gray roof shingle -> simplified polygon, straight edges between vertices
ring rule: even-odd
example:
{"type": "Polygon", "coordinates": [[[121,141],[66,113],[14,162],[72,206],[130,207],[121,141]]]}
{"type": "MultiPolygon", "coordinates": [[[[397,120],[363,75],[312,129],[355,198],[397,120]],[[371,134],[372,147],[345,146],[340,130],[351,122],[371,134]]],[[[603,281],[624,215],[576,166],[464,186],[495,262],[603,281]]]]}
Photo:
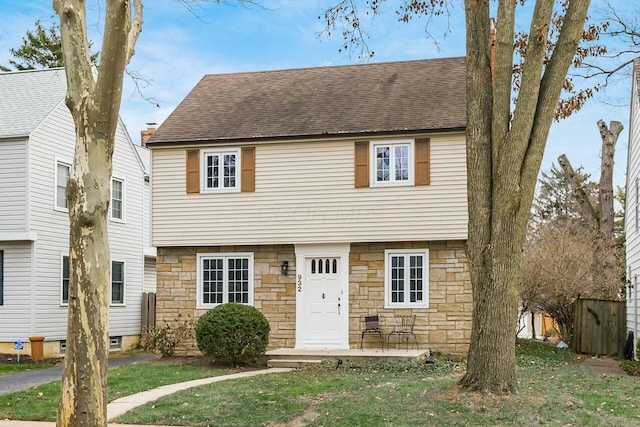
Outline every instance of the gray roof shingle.
{"type": "Polygon", "coordinates": [[[36,70],[0,73],[0,138],[28,136],[47,116],[59,103],[64,101],[66,93],[66,78],[63,68],[36,70]]]}
{"type": "Polygon", "coordinates": [[[154,134],[148,144],[184,142],[286,139],[331,136],[464,129],[466,122],[465,73],[465,58],[451,58],[381,63],[214,75],[205,75],[154,134]]]}

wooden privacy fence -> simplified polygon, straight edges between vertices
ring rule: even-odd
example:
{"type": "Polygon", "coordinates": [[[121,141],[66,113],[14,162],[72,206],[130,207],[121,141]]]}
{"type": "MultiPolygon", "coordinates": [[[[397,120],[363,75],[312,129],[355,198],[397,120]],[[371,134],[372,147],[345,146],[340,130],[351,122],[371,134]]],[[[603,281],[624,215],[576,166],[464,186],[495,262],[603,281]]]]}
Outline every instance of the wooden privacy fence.
{"type": "Polygon", "coordinates": [[[148,293],[146,292],[142,294],[142,308],[141,323],[142,331],[146,327],[154,327],[156,324],[156,293],[148,293]]]}
{"type": "Polygon", "coordinates": [[[574,348],[576,352],[601,355],[606,354],[623,356],[626,336],[626,302],[588,299],[580,299],[576,303],[574,322],[574,348]]]}

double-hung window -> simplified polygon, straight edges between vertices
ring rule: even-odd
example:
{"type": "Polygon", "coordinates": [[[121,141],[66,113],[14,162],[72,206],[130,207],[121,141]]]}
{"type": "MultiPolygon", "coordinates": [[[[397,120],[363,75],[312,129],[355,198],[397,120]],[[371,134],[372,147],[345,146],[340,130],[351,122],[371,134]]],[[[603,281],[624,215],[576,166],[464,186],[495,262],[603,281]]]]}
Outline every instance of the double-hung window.
{"type": "Polygon", "coordinates": [[[414,185],[414,155],[413,140],[403,140],[391,142],[387,141],[372,144],[371,154],[372,156],[371,167],[372,185],[414,185]]]}
{"type": "Polygon", "coordinates": [[[70,174],[71,166],[68,164],[60,162],[56,162],[55,197],[55,206],[57,209],[61,209],[65,210],[68,209],[68,204],[66,196],[66,189],[70,174]]]}
{"type": "Polygon", "coordinates": [[[124,221],[124,181],[119,179],[113,178],[111,186],[111,219],[120,221],[124,221]]]}
{"type": "Polygon", "coordinates": [[[69,300],[69,293],[70,271],[69,256],[62,256],[61,281],[61,303],[64,305],[68,304],[69,300]]]}
{"type": "Polygon", "coordinates": [[[197,281],[197,308],[212,308],[219,304],[232,302],[253,305],[254,279],[253,275],[254,265],[254,258],[253,253],[226,253],[214,254],[208,253],[206,254],[198,254],[197,259],[198,264],[197,281]]]}
{"type": "Polygon", "coordinates": [[[429,304],[428,298],[429,288],[429,262],[428,249],[420,249],[416,250],[385,250],[385,308],[428,308],[429,304]]]}
{"type": "Polygon", "coordinates": [[[202,188],[206,191],[240,191],[240,153],[239,149],[234,149],[230,150],[204,150],[202,154],[203,168],[202,166],[203,176],[203,183],[202,188]]]}
{"type": "Polygon", "coordinates": [[[111,268],[111,304],[124,304],[125,284],[125,263],[118,261],[112,261],[111,268]]]}

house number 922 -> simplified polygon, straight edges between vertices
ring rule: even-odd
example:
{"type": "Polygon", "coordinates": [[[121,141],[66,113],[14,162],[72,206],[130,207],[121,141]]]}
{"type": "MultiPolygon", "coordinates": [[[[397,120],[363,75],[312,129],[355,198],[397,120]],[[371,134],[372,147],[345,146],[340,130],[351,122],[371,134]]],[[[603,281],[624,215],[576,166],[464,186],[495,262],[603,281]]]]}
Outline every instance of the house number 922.
{"type": "Polygon", "coordinates": [[[298,279],[297,284],[297,291],[300,292],[301,292],[302,286],[302,275],[300,274],[298,274],[297,279],[298,279]]]}

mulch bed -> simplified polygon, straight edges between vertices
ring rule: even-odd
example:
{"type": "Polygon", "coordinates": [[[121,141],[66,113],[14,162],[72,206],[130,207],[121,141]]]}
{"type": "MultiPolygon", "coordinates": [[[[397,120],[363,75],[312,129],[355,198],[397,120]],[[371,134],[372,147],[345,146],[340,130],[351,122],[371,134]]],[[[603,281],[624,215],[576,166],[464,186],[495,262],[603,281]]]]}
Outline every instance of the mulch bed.
{"type": "Polygon", "coordinates": [[[0,363],[12,364],[31,365],[48,366],[52,367],[61,366],[64,359],[62,358],[51,358],[40,361],[36,361],[32,360],[30,356],[26,354],[21,354],[18,361],[18,354],[0,354],[0,363]]]}

